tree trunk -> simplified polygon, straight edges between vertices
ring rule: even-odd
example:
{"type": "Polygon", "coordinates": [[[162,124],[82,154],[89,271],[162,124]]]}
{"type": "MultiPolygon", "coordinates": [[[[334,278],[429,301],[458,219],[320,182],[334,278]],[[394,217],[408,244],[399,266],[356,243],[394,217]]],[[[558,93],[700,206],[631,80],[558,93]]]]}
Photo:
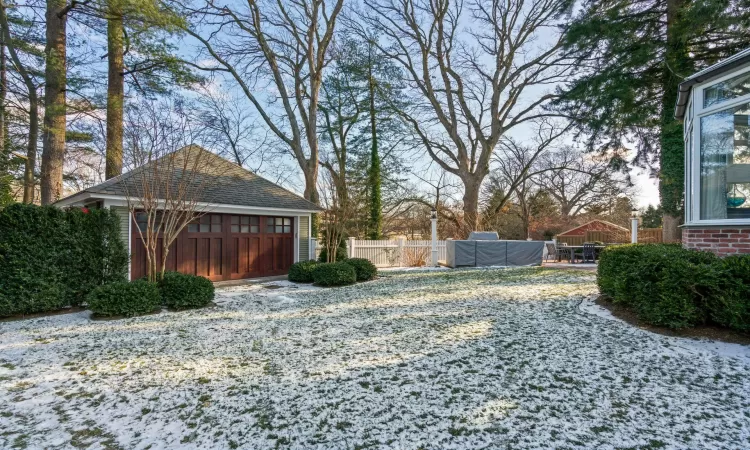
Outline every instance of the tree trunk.
{"type": "MultiPolygon", "coordinates": [[[[377,135],[375,101],[375,82],[372,72],[372,60],[368,61],[369,80],[368,84],[369,90],[369,104],[371,136],[371,158],[368,179],[370,186],[369,213],[368,234],[368,238],[372,240],[378,240],[382,239],[382,213],[381,190],[381,171],[377,135]]],[[[372,44],[370,47],[370,56],[372,51],[372,44]]]]}
{"type": "Polygon", "coordinates": [[[463,212],[464,214],[462,235],[467,238],[471,231],[478,231],[479,219],[478,205],[479,201],[479,193],[481,182],[478,182],[474,179],[464,179],[463,212]]]}
{"type": "Polygon", "coordinates": [[[684,182],[684,157],[683,124],[674,118],[674,106],[676,102],[678,87],[683,78],[691,73],[690,60],[685,41],[679,34],[679,21],[681,17],[681,11],[684,7],[685,0],[667,0],[667,35],[664,66],[662,78],[662,116],[660,134],[660,182],[659,187],[663,217],[663,241],[680,241],[680,228],[678,228],[683,214],[684,182]]]}
{"type": "Polygon", "coordinates": [[[33,203],[34,199],[34,173],[37,149],[38,133],[38,101],[36,88],[26,68],[22,63],[12,43],[4,3],[0,0],[0,27],[2,30],[3,38],[12,61],[17,71],[23,80],[28,92],[29,108],[29,132],[27,144],[27,158],[25,163],[24,182],[24,194],[23,199],[24,203],[33,203]]]}
{"type": "Polygon", "coordinates": [[[123,119],[124,97],[124,63],[123,59],[124,33],[122,10],[119,0],[109,0],[108,23],[108,84],[106,130],[106,163],[105,174],[106,180],[122,174],[123,156],[123,119]]]}
{"type": "MultiPolygon", "coordinates": [[[[6,60],[4,32],[0,37],[0,158],[6,158],[7,156],[8,147],[6,144],[6,129],[5,112],[7,79],[6,60]]],[[[5,7],[4,3],[0,3],[1,14],[5,14],[5,7]]]]}
{"type": "Polygon", "coordinates": [[[66,0],[47,0],[46,13],[46,41],[45,54],[46,58],[45,79],[43,146],[41,174],[41,201],[43,205],[54,203],[61,197],[65,146],[66,118],[66,23],[67,17],[65,10],[67,4],[66,0]]]}

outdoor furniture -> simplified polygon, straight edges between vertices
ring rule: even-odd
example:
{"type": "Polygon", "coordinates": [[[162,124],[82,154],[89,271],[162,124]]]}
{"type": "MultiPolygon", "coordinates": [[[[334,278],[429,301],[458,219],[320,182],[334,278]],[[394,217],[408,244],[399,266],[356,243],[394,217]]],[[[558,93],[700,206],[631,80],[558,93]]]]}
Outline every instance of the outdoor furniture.
{"type": "Polygon", "coordinates": [[[446,265],[453,268],[458,267],[519,266],[541,265],[543,260],[544,241],[483,240],[447,240],[446,245],[446,265]]]}
{"type": "Polygon", "coordinates": [[[554,243],[547,243],[545,244],[547,251],[546,261],[549,261],[550,257],[554,260],[553,261],[557,259],[557,251],[556,247],[554,243]]]}
{"type": "Polygon", "coordinates": [[[582,250],[582,260],[584,263],[588,261],[595,262],[596,260],[596,247],[594,243],[584,243],[582,250]]]}
{"type": "Polygon", "coordinates": [[[574,253],[574,249],[563,243],[560,247],[557,248],[557,258],[558,262],[562,261],[562,260],[567,258],[568,262],[573,262],[574,253]]]}

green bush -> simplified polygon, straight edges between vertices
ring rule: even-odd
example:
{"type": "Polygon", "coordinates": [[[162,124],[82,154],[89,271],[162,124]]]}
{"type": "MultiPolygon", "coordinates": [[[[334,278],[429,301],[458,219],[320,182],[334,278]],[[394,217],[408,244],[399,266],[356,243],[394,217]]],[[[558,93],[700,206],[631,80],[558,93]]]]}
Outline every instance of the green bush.
{"type": "Polygon", "coordinates": [[[632,308],[644,322],[672,328],[685,328],[709,321],[736,329],[747,330],[750,326],[750,258],[744,256],[721,259],[711,253],[685,249],[675,244],[633,244],[607,248],[602,252],[599,264],[597,280],[601,293],[609,297],[615,302],[632,308]]]}
{"type": "Polygon", "coordinates": [[[305,283],[310,283],[314,281],[312,273],[314,269],[318,264],[316,261],[308,260],[310,261],[302,261],[295,263],[291,265],[289,270],[288,277],[289,281],[305,283]]]}
{"type": "Polygon", "coordinates": [[[174,272],[166,272],[158,284],[162,300],[167,307],[174,309],[179,309],[203,307],[212,302],[214,298],[214,286],[212,282],[206,278],[199,276],[174,272]]]}
{"type": "Polygon", "coordinates": [[[120,227],[117,216],[109,210],[96,210],[85,213],[77,209],[64,210],[51,206],[40,206],[24,204],[12,204],[0,210],[0,317],[56,310],[66,306],[79,304],[94,287],[112,282],[125,280],[128,262],[127,252],[119,235],[120,227]]]}
{"type": "Polygon", "coordinates": [[[313,278],[316,285],[325,286],[336,286],[347,285],[355,283],[357,279],[357,275],[355,269],[350,265],[344,262],[335,262],[333,263],[323,263],[316,265],[313,271],[313,278]]]}
{"type": "MultiPolygon", "coordinates": [[[[348,253],[345,245],[337,247],[336,252],[336,262],[344,261],[348,259],[348,253]]],[[[326,247],[323,247],[320,252],[318,259],[319,262],[326,263],[328,262],[328,252],[326,247]]]]}
{"type": "Polygon", "coordinates": [[[362,258],[351,258],[344,261],[347,265],[348,264],[354,268],[357,276],[357,281],[365,281],[372,280],[377,274],[377,268],[369,260],[362,258]]]}
{"type": "Polygon", "coordinates": [[[97,315],[106,317],[117,316],[123,316],[128,317],[146,314],[153,312],[161,306],[161,299],[158,284],[144,280],[138,280],[131,282],[115,282],[95,288],[87,297],[88,308],[97,315]]]}

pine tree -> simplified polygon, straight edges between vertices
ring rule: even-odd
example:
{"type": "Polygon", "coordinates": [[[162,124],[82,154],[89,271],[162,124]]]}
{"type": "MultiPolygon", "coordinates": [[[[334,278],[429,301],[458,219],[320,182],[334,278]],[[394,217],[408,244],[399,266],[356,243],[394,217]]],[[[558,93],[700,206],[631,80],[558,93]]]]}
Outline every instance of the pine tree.
{"type": "MultiPolygon", "coordinates": [[[[579,14],[567,31],[567,47],[578,57],[581,70],[556,106],[575,118],[581,133],[587,137],[590,151],[608,152],[635,144],[636,156],[632,163],[645,166],[659,165],[660,194],[664,217],[664,237],[666,241],[678,239],[678,224],[682,215],[684,182],[682,124],[673,117],[678,85],[685,77],[738,51],[747,45],[749,38],[750,2],[746,0],[666,0],[587,0],[579,14]]],[[[616,156],[613,162],[623,168],[629,163],[616,156]]]]}
{"type": "Polygon", "coordinates": [[[382,239],[382,213],[381,190],[381,165],[378,146],[376,118],[377,114],[375,103],[376,103],[376,81],[373,71],[373,58],[374,46],[368,42],[368,62],[367,66],[369,107],[371,140],[371,145],[370,166],[368,172],[368,182],[370,190],[369,201],[369,219],[367,228],[368,232],[368,238],[372,240],[378,240],[382,239]]]}

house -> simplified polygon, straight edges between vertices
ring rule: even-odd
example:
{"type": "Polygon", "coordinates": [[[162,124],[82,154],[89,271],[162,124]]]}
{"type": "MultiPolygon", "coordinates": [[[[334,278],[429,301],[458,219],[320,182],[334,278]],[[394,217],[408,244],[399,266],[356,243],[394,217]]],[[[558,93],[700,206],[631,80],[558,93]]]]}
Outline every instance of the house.
{"type": "MultiPolygon", "coordinates": [[[[169,251],[167,269],[204,276],[213,281],[229,280],[286,274],[292,263],[309,259],[311,228],[311,214],[322,210],[316,205],[293,193],[200,147],[190,145],[170,155],[189,161],[200,156],[200,164],[177,166],[170,166],[171,184],[179,184],[180,180],[200,180],[201,186],[196,192],[194,200],[196,207],[185,211],[201,210],[201,215],[181,232],[169,251]],[[211,171],[201,169],[208,166],[212,167],[211,171]]],[[[127,206],[139,204],[133,192],[138,191],[138,183],[148,180],[150,167],[159,164],[167,156],[60,200],[55,205],[62,207],[75,206],[93,208],[111,208],[121,219],[121,236],[130,252],[130,279],[136,279],[146,275],[146,254],[138,228],[146,229],[145,214],[127,206]]],[[[167,197],[163,194],[151,197],[167,197]]]]}
{"type": "Polygon", "coordinates": [[[750,253],[750,171],[750,48],[735,55],[689,77],[680,84],[674,117],[684,122],[685,164],[685,218],[682,246],[712,251],[720,255],[750,253]]]}
{"type": "Polygon", "coordinates": [[[603,220],[595,219],[571,229],[557,235],[559,237],[582,237],[586,236],[587,232],[592,231],[607,232],[617,234],[625,234],[630,235],[630,230],[621,226],[603,220]]]}

